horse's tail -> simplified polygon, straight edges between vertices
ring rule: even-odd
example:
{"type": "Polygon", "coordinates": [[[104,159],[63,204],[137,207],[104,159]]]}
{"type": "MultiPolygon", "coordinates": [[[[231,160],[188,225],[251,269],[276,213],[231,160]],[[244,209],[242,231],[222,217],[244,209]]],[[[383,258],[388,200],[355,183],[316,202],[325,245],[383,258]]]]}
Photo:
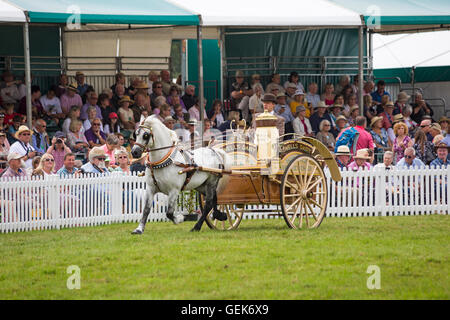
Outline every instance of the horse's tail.
{"type": "MultiPolygon", "coordinates": [[[[232,166],[232,158],[223,150],[215,147],[214,151],[220,156],[225,170],[230,170],[232,166]]],[[[223,191],[228,182],[230,178],[229,175],[223,175],[218,184],[217,188],[217,192],[219,193],[223,191]]]]}

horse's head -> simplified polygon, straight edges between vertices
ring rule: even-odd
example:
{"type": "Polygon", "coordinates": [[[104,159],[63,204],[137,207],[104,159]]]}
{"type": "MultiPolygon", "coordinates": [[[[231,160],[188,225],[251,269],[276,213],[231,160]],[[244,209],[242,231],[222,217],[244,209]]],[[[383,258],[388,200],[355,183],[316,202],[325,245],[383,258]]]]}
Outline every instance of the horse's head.
{"type": "Polygon", "coordinates": [[[135,132],[136,141],[131,151],[132,156],[135,158],[140,158],[143,152],[147,152],[153,149],[161,147],[169,146],[173,144],[178,140],[175,132],[167,128],[159,119],[153,115],[148,117],[143,121],[141,123],[138,128],[135,132]]]}

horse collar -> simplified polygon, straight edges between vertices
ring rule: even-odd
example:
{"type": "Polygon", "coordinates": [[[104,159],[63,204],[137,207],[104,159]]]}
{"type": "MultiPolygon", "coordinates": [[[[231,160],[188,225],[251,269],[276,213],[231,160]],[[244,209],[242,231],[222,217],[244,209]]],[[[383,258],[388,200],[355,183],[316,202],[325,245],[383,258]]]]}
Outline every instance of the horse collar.
{"type": "Polygon", "coordinates": [[[156,169],[163,168],[168,166],[173,163],[172,159],[170,157],[175,149],[175,145],[173,145],[168,152],[163,158],[158,161],[154,162],[151,162],[149,158],[150,154],[147,155],[147,161],[146,165],[149,167],[156,169]]]}

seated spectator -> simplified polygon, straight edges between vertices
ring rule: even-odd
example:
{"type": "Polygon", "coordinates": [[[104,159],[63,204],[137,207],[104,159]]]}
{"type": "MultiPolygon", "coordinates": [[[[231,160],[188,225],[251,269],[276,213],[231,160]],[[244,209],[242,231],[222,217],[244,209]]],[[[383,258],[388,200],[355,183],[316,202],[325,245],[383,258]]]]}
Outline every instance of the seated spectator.
{"type": "MultiPolygon", "coordinates": [[[[91,128],[92,124],[92,123],[95,119],[99,119],[97,117],[97,111],[95,107],[91,106],[88,108],[87,115],[88,115],[86,120],[83,121],[83,125],[84,131],[85,132],[91,128]]],[[[103,132],[103,123],[101,123],[101,129],[103,132]]]]}
{"type": "MultiPolygon", "coordinates": [[[[336,86],[335,89],[335,93],[337,94],[341,94],[343,90],[346,86],[350,85],[350,77],[347,75],[342,75],[339,80],[339,82],[336,86]]],[[[345,102],[340,103],[343,105],[344,103],[345,102]]]]}
{"type": "Polygon", "coordinates": [[[46,117],[51,120],[57,125],[59,124],[60,119],[64,119],[66,115],[63,112],[61,108],[60,100],[59,99],[56,95],[56,86],[52,86],[48,91],[47,94],[41,97],[40,100],[42,106],[46,117]]]}
{"type": "Polygon", "coordinates": [[[151,101],[151,104],[152,108],[155,108],[157,104],[156,102],[156,98],[160,97],[164,97],[163,92],[163,87],[161,82],[157,81],[153,83],[153,87],[152,89],[153,91],[150,97],[151,101]]]}
{"type": "Polygon", "coordinates": [[[57,171],[63,166],[64,162],[64,158],[66,154],[71,153],[71,149],[67,146],[66,147],[65,140],[66,138],[63,132],[59,131],[58,132],[57,131],[52,139],[51,146],[47,149],[47,153],[51,154],[53,157],[55,161],[55,171],[57,171]]]}
{"type": "Polygon", "coordinates": [[[172,116],[168,116],[166,117],[165,118],[163,123],[167,126],[165,127],[169,128],[170,130],[174,130],[174,127],[175,121],[172,116]]]}
{"type": "Polygon", "coordinates": [[[430,127],[429,132],[433,139],[438,135],[442,134],[442,129],[439,123],[432,123],[430,127]]]}
{"type": "Polygon", "coordinates": [[[82,122],[75,119],[71,121],[67,138],[67,144],[72,151],[76,156],[78,158],[85,159],[89,146],[88,142],[85,136],[81,130],[82,126],[82,122]]]}
{"type": "Polygon", "coordinates": [[[148,89],[148,85],[137,76],[132,76],[130,77],[130,81],[131,85],[125,90],[126,95],[130,96],[130,98],[134,99],[134,96],[137,92],[137,87],[139,86],[147,91],[148,89]],[[142,85],[141,83],[142,81],[142,85]]]}
{"type": "Polygon", "coordinates": [[[115,83],[109,88],[113,91],[111,92],[115,92],[116,86],[119,85],[125,86],[126,82],[126,78],[124,73],[122,72],[118,72],[115,76],[115,83]]]}
{"type": "Polygon", "coordinates": [[[217,99],[213,101],[213,102],[211,110],[207,114],[208,118],[212,121],[214,129],[218,127],[225,121],[225,117],[222,108],[222,102],[217,99]]]}
{"type": "MultiPolygon", "coordinates": [[[[198,121],[200,121],[200,102],[197,98],[197,100],[193,106],[188,110],[189,115],[191,120],[194,119],[198,121]]],[[[205,109],[204,112],[204,119],[206,119],[208,118],[205,109]]]]}
{"type": "Polygon", "coordinates": [[[442,135],[438,135],[434,137],[432,143],[435,146],[439,143],[444,139],[444,136],[442,135]]]}
{"type": "Polygon", "coordinates": [[[329,113],[331,121],[331,133],[336,137],[339,131],[336,123],[337,119],[342,115],[343,107],[342,105],[333,104],[328,106],[329,108],[329,113]]]}
{"type": "Polygon", "coordinates": [[[317,106],[316,111],[313,113],[309,119],[314,133],[316,134],[320,131],[319,128],[320,123],[324,120],[328,120],[331,124],[331,119],[329,115],[326,111],[327,111],[327,107],[323,101],[320,101],[317,106]]]}
{"type": "Polygon", "coordinates": [[[31,144],[35,150],[36,150],[39,155],[45,154],[50,145],[49,137],[47,132],[46,131],[47,124],[46,123],[43,119],[37,119],[35,125],[33,129],[32,141],[31,144]]]}
{"type": "Polygon", "coordinates": [[[254,91],[254,86],[257,84],[261,84],[261,75],[259,74],[253,74],[251,77],[251,87],[254,91]]]}
{"type": "Polygon", "coordinates": [[[368,149],[359,149],[358,151],[357,149],[357,154],[353,156],[354,161],[352,162],[348,165],[348,169],[353,171],[357,171],[365,169],[370,170],[371,166],[369,162],[370,158],[368,151],[368,149]]]}
{"type": "Polygon", "coordinates": [[[103,122],[103,125],[106,125],[108,119],[110,114],[117,111],[111,106],[109,97],[107,94],[101,93],[98,98],[97,105],[99,107],[103,122]]]}
{"type": "Polygon", "coordinates": [[[188,122],[190,117],[189,114],[189,113],[183,111],[183,109],[181,105],[176,105],[174,108],[174,112],[173,119],[175,120],[174,129],[175,130],[180,128],[187,129],[188,127],[187,121],[188,122]]]}
{"type": "Polygon", "coordinates": [[[24,169],[23,156],[24,155],[14,152],[10,152],[8,155],[7,159],[8,163],[8,168],[4,171],[2,175],[2,179],[11,178],[22,177],[26,177],[28,176],[26,170],[24,169]]]}
{"type": "Polygon", "coordinates": [[[140,81],[136,86],[136,94],[133,96],[140,95],[144,98],[144,100],[143,105],[148,112],[150,113],[152,109],[151,103],[151,99],[149,95],[147,94],[148,90],[148,87],[145,81],[140,81]]]}
{"type": "Polygon", "coordinates": [[[249,110],[252,115],[255,113],[259,113],[263,112],[263,105],[261,100],[264,93],[264,92],[263,88],[261,84],[258,83],[253,86],[253,90],[254,94],[250,97],[249,102],[249,110]]]}
{"type": "Polygon", "coordinates": [[[347,84],[343,89],[341,93],[343,95],[344,99],[344,106],[347,105],[351,106],[350,102],[349,104],[349,99],[351,96],[355,96],[356,100],[355,99],[355,103],[357,103],[357,97],[350,84],[347,84]]]}
{"type": "Polygon", "coordinates": [[[407,125],[409,134],[412,138],[413,137],[415,133],[418,126],[418,124],[412,120],[410,116],[412,112],[412,107],[408,105],[402,110],[403,120],[406,125],[407,125]]]}
{"type": "Polygon", "coordinates": [[[392,102],[388,102],[384,107],[384,111],[379,115],[383,118],[382,125],[383,123],[383,127],[388,133],[388,135],[392,143],[394,142],[395,136],[392,129],[393,123],[393,113],[394,105],[392,102]]]}
{"type": "Polygon", "coordinates": [[[61,98],[61,97],[66,91],[66,89],[68,85],[68,78],[66,74],[61,74],[59,77],[59,82],[55,89],[55,93],[56,97],[61,98]]]}
{"type": "Polygon", "coordinates": [[[376,164],[374,167],[374,169],[382,168],[383,169],[389,170],[394,168],[392,164],[393,164],[394,155],[392,151],[386,151],[383,155],[383,162],[381,163],[376,164]]]}
{"type": "Polygon", "coordinates": [[[102,112],[100,108],[97,104],[98,98],[97,94],[94,92],[90,92],[87,96],[87,103],[82,106],[81,111],[80,119],[84,121],[84,120],[88,119],[88,109],[93,107],[96,111],[95,118],[98,118],[102,120],[102,112]]]}
{"type": "Polygon", "coordinates": [[[420,123],[424,118],[424,116],[429,115],[427,116],[433,117],[434,112],[429,104],[425,102],[421,93],[417,92],[415,95],[415,100],[413,104],[412,105],[413,111],[411,115],[411,119],[415,121],[416,123],[420,123]]]}
{"type": "Polygon", "coordinates": [[[367,119],[368,123],[369,122],[371,121],[373,117],[377,116],[377,107],[373,102],[371,95],[366,95],[364,96],[363,97],[364,111],[364,115],[367,119]]]}
{"type": "Polygon", "coordinates": [[[407,92],[400,91],[397,96],[397,100],[394,105],[394,109],[393,113],[394,115],[398,114],[402,114],[404,109],[407,105],[408,104],[406,104],[410,97],[410,96],[405,93],[407,92]]]}
{"type": "Polygon", "coordinates": [[[75,165],[75,154],[71,153],[66,153],[64,157],[63,164],[63,165],[58,171],[57,169],[57,173],[61,179],[62,178],[71,177],[75,175],[79,172],[79,170],[75,165]]]}
{"type": "Polygon", "coordinates": [[[375,86],[373,81],[365,81],[363,87],[363,97],[367,96],[371,96],[371,94],[373,91],[375,86]]]}
{"type": "MultiPolygon", "coordinates": [[[[32,85],[34,86],[31,86],[31,97],[32,111],[32,115],[37,118],[42,118],[44,114],[44,110],[39,99],[40,99],[41,95],[40,87],[36,85],[32,85]]],[[[26,97],[23,97],[20,101],[19,109],[18,112],[23,115],[27,115],[27,108],[26,97]]]]}
{"type": "Polygon", "coordinates": [[[286,90],[287,92],[287,89],[290,83],[296,84],[295,85],[295,90],[300,90],[304,92],[305,91],[304,87],[300,81],[299,80],[299,75],[296,71],[292,71],[288,77],[288,80],[284,83],[284,87],[286,90]]]}
{"type": "Polygon", "coordinates": [[[334,85],[331,83],[327,83],[325,86],[325,90],[323,94],[321,95],[320,100],[324,101],[326,105],[330,106],[334,104],[334,100],[336,95],[334,92],[334,85]]]}
{"type": "Polygon", "coordinates": [[[164,96],[169,96],[170,92],[170,88],[175,85],[176,85],[172,80],[170,76],[170,72],[167,70],[161,70],[160,75],[161,82],[164,96]]]}
{"type": "Polygon", "coordinates": [[[218,128],[220,131],[225,132],[228,130],[232,129],[230,128],[236,129],[236,123],[238,123],[240,119],[240,115],[238,111],[230,111],[228,115],[228,116],[227,120],[222,123],[218,128]]]}
{"type": "Polygon", "coordinates": [[[357,105],[352,105],[350,109],[350,115],[348,119],[348,123],[350,126],[354,126],[355,124],[355,119],[360,115],[359,110],[359,106],[357,105]]]}
{"type": "Polygon", "coordinates": [[[115,112],[113,112],[109,114],[107,123],[105,124],[104,129],[104,133],[107,135],[115,133],[120,133],[120,128],[118,116],[115,112]]]}
{"type": "Polygon", "coordinates": [[[7,156],[9,153],[10,145],[7,139],[6,138],[6,133],[0,131],[0,161],[7,161],[7,156]]]}
{"type": "MultiPolygon", "coordinates": [[[[249,99],[254,94],[253,90],[250,86],[244,79],[244,74],[241,70],[237,70],[235,76],[236,81],[232,85],[232,90],[230,95],[231,97],[232,106],[237,109],[241,110],[242,116],[247,122],[250,120],[249,115],[249,99]]],[[[265,90],[269,93],[270,91],[265,90]]]]}
{"type": "MultiPolygon", "coordinates": [[[[81,112],[81,108],[78,106],[72,106],[67,117],[64,121],[62,126],[62,130],[65,135],[67,136],[68,134],[70,125],[73,120],[80,120],[79,117],[81,112]]],[[[82,126],[82,132],[80,133],[84,133],[84,129],[82,126]]]]}
{"type": "Polygon", "coordinates": [[[17,114],[13,119],[12,125],[9,125],[7,133],[7,138],[10,145],[11,145],[18,140],[16,138],[15,135],[16,133],[19,129],[22,124],[23,120],[22,116],[19,114],[17,114]]]}
{"type": "Polygon", "coordinates": [[[328,120],[322,120],[319,126],[319,131],[316,136],[316,139],[322,142],[330,151],[334,151],[336,142],[333,134],[330,132],[331,128],[331,122],[328,120]]]}
{"type": "Polygon", "coordinates": [[[186,110],[183,100],[181,98],[179,89],[177,86],[173,86],[170,88],[169,95],[166,100],[168,105],[169,104],[172,107],[177,104],[179,104],[184,108],[182,109],[186,110]]]}
{"type": "Polygon", "coordinates": [[[435,167],[440,168],[447,167],[449,162],[449,158],[448,158],[450,146],[448,145],[444,142],[439,142],[435,147],[435,149],[437,154],[437,158],[433,160],[430,164],[430,167],[435,167]]]}
{"type": "Polygon", "coordinates": [[[10,104],[17,105],[18,103],[21,99],[21,95],[19,91],[18,86],[19,82],[14,80],[14,75],[9,71],[5,71],[2,76],[5,84],[5,87],[0,90],[0,93],[1,101],[3,101],[3,104],[10,104]]]}
{"type": "Polygon", "coordinates": [[[281,79],[281,78],[280,74],[276,73],[273,73],[271,76],[271,81],[266,87],[265,93],[272,93],[272,88],[274,87],[278,88],[279,92],[277,93],[283,93],[285,92],[284,88],[280,85],[281,79]]]}
{"type": "Polygon", "coordinates": [[[294,120],[294,116],[292,114],[289,106],[287,105],[286,100],[286,95],[283,93],[281,93],[276,96],[276,99],[277,103],[275,107],[275,111],[277,114],[285,119],[285,133],[293,133],[292,122],[294,120]]]}
{"type": "Polygon", "coordinates": [[[344,115],[341,115],[336,118],[336,128],[335,137],[337,138],[342,131],[349,127],[347,119],[344,115]]]}
{"type": "MultiPolygon", "coordinates": [[[[111,163],[114,164],[116,163],[115,155],[115,151],[119,149],[119,140],[118,136],[113,134],[110,134],[106,139],[105,143],[101,146],[102,150],[104,151],[105,155],[109,157],[111,163]]],[[[120,148],[121,151],[123,149],[121,148],[120,148]]]]}
{"type": "Polygon", "coordinates": [[[335,154],[335,159],[339,168],[342,170],[342,169],[347,168],[348,165],[350,161],[351,155],[350,151],[348,146],[344,145],[342,145],[338,147],[335,154]]]}
{"type": "Polygon", "coordinates": [[[306,109],[303,105],[299,105],[297,108],[296,112],[296,116],[293,121],[293,125],[294,133],[303,136],[311,137],[314,136],[311,125],[308,118],[306,116],[306,109]]]}
{"type": "Polygon", "coordinates": [[[118,166],[113,170],[116,171],[121,172],[129,174],[131,173],[130,166],[130,161],[129,156],[127,152],[123,150],[117,150],[115,153],[116,165],[118,166]]]}
{"type": "Polygon", "coordinates": [[[417,158],[421,160],[424,164],[429,165],[436,157],[434,151],[432,142],[428,140],[424,131],[420,129],[418,129],[415,134],[414,139],[414,143],[413,147],[417,156],[417,158]]]}
{"type": "Polygon", "coordinates": [[[395,161],[396,163],[402,159],[404,155],[406,148],[411,147],[413,146],[413,142],[412,140],[408,135],[408,129],[405,123],[401,122],[399,122],[394,125],[394,129],[393,130],[395,135],[395,139],[393,145],[393,150],[395,157],[395,161]]]}
{"type": "Polygon", "coordinates": [[[441,128],[441,133],[444,137],[448,134],[449,130],[449,127],[450,119],[444,116],[443,116],[439,119],[438,123],[440,124],[441,128]]]}
{"type": "Polygon", "coordinates": [[[83,72],[79,71],[77,71],[75,75],[75,79],[77,83],[77,88],[80,95],[82,98],[86,93],[86,92],[90,86],[89,85],[85,83],[85,76],[83,72]]]}
{"type": "Polygon", "coordinates": [[[151,108],[147,108],[146,105],[146,98],[143,94],[139,93],[135,95],[135,102],[131,108],[133,112],[134,120],[136,123],[140,123],[143,119],[147,118],[151,113],[151,108]]]}
{"type": "Polygon", "coordinates": [[[373,100],[376,104],[380,104],[382,96],[387,95],[389,96],[389,100],[391,100],[390,95],[386,90],[385,92],[385,81],[383,80],[379,80],[377,83],[377,90],[372,93],[371,95],[373,100]]]}
{"type": "Polygon", "coordinates": [[[10,153],[14,152],[20,154],[25,162],[25,167],[29,169],[32,165],[32,160],[37,154],[37,153],[33,146],[30,144],[31,140],[31,136],[33,133],[27,126],[21,125],[18,130],[15,134],[17,141],[12,144],[10,148],[10,153]]]}
{"type": "MultiPolygon", "coordinates": [[[[363,149],[369,149],[373,150],[375,147],[375,145],[373,141],[372,135],[366,130],[367,122],[366,118],[363,116],[358,116],[355,121],[355,127],[354,127],[358,132],[359,134],[356,145],[356,150],[363,149]]],[[[336,140],[338,141],[343,132],[352,128],[353,127],[350,127],[346,129],[341,131],[336,140]]]]}
{"type": "Polygon", "coordinates": [[[106,135],[101,129],[102,124],[100,119],[97,118],[92,120],[92,125],[85,133],[86,140],[87,140],[90,147],[91,148],[95,146],[100,146],[104,144],[105,143],[106,135]]]}
{"type": "Polygon", "coordinates": [[[186,110],[189,110],[195,103],[197,98],[195,95],[195,86],[191,85],[188,85],[185,90],[185,93],[181,98],[185,106],[186,110]]]}
{"type": "Polygon", "coordinates": [[[55,168],[55,161],[52,155],[48,153],[44,153],[41,157],[38,167],[32,172],[31,176],[34,177],[38,176],[43,177],[45,177],[56,173],[55,168]]]}
{"type": "Polygon", "coordinates": [[[392,145],[388,137],[387,131],[382,127],[382,117],[377,116],[372,118],[371,125],[370,123],[371,128],[370,132],[371,134],[376,147],[374,151],[375,153],[380,154],[392,149],[392,145]]]}
{"type": "Polygon", "coordinates": [[[405,149],[404,153],[404,157],[396,164],[396,168],[403,169],[408,169],[413,167],[418,168],[425,168],[424,164],[420,159],[416,158],[415,148],[409,147],[405,149]]]}
{"type": "Polygon", "coordinates": [[[345,102],[343,106],[344,107],[343,112],[344,115],[348,118],[350,118],[351,109],[354,105],[358,105],[357,103],[357,99],[356,95],[352,94],[350,94],[346,100],[344,95],[343,97],[345,102]]]}
{"type": "Polygon", "coordinates": [[[311,82],[308,87],[308,91],[306,95],[306,99],[311,105],[313,109],[316,108],[319,102],[320,101],[321,101],[320,97],[317,93],[318,91],[318,87],[317,83],[313,82],[311,82]]]}
{"type": "Polygon", "coordinates": [[[114,94],[111,100],[111,106],[112,106],[114,111],[117,112],[117,111],[120,107],[119,101],[124,98],[125,94],[125,89],[124,85],[120,84],[116,84],[114,94]]]}
{"type": "Polygon", "coordinates": [[[8,127],[4,120],[5,119],[5,115],[1,109],[0,114],[0,132],[2,132],[6,133],[8,128],[8,127]]]}
{"type": "Polygon", "coordinates": [[[81,167],[82,173],[100,174],[104,174],[108,172],[105,165],[106,155],[102,147],[95,147],[90,150],[89,155],[89,162],[85,164],[81,167]]]}
{"type": "Polygon", "coordinates": [[[130,103],[131,104],[135,102],[128,97],[129,96],[124,96],[119,102],[120,107],[118,111],[118,115],[120,120],[121,126],[121,131],[127,139],[135,129],[136,123],[134,120],[134,116],[133,112],[129,107],[130,103]]]}
{"type": "Polygon", "coordinates": [[[77,106],[81,109],[83,105],[82,100],[79,94],[78,95],[78,90],[76,84],[70,84],[72,85],[67,86],[66,91],[62,94],[60,98],[61,108],[64,114],[68,114],[72,106],[77,106]]]}
{"type": "Polygon", "coordinates": [[[152,92],[153,84],[154,82],[159,81],[159,74],[155,71],[151,71],[148,73],[148,77],[147,84],[149,89],[147,91],[147,95],[149,96],[151,95],[153,91],[152,92]]]}
{"type": "Polygon", "coordinates": [[[145,163],[148,154],[147,153],[143,153],[141,157],[138,159],[133,159],[130,168],[130,172],[136,172],[140,173],[145,171],[146,169],[145,163]]]}
{"type": "MultiPolygon", "coordinates": [[[[285,87],[286,93],[285,91],[286,96],[286,100],[288,105],[292,104],[291,103],[294,99],[294,95],[297,90],[297,87],[295,83],[288,83],[286,89],[285,87]]],[[[261,88],[262,90],[262,85],[261,88]]]]}
{"type": "Polygon", "coordinates": [[[305,101],[305,96],[303,91],[301,90],[297,90],[294,95],[294,99],[291,103],[290,105],[291,113],[296,113],[297,107],[301,105],[305,107],[306,113],[306,117],[308,118],[311,116],[313,112],[310,106],[306,100],[305,101]]]}

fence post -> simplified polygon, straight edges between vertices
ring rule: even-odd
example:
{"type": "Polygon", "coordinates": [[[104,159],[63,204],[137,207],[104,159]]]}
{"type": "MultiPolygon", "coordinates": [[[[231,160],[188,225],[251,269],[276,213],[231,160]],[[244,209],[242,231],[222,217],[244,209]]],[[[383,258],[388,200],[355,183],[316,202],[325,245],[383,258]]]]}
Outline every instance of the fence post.
{"type": "Polygon", "coordinates": [[[123,222],[122,209],[122,200],[123,194],[121,186],[122,181],[121,177],[128,179],[119,172],[112,172],[109,178],[111,186],[111,199],[110,203],[111,207],[111,222],[123,222]]]}
{"type": "MultiPolygon", "coordinates": [[[[61,226],[60,207],[59,187],[60,181],[59,176],[55,175],[50,175],[47,180],[45,184],[47,184],[48,196],[48,206],[50,222],[50,227],[55,227],[59,230],[61,226]]],[[[43,216],[46,213],[42,212],[43,216]]]]}

